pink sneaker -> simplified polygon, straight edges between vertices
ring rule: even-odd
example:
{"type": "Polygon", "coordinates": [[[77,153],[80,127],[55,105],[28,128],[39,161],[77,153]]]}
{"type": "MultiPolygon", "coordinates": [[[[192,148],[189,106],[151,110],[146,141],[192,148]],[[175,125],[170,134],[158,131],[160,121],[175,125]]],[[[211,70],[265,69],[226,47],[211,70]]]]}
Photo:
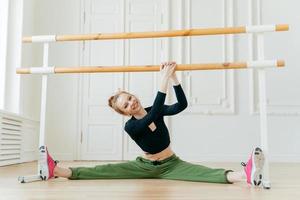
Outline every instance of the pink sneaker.
{"type": "Polygon", "coordinates": [[[43,146],[42,145],[39,149],[40,151],[38,164],[39,172],[40,176],[42,180],[47,180],[54,177],[54,169],[56,165],[58,162],[53,160],[51,156],[50,156],[48,152],[47,147],[43,146]]]}
{"type": "Polygon", "coordinates": [[[262,175],[265,158],[264,157],[263,151],[258,147],[256,147],[253,151],[247,163],[248,164],[246,164],[242,162],[242,166],[244,166],[244,170],[246,174],[247,178],[247,183],[251,184],[252,185],[259,186],[262,182],[262,175]]]}

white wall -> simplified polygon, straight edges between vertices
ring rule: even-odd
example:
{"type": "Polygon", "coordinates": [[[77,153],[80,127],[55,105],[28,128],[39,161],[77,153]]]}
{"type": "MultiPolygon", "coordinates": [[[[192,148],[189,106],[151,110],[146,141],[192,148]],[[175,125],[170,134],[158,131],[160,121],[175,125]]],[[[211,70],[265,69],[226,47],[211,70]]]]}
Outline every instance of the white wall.
{"type": "MultiPolygon", "coordinates": [[[[259,145],[259,116],[255,113],[257,109],[251,100],[256,104],[258,92],[257,86],[252,84],[252,80],[256,80],[258,75],[240,70],[228,75],[229,81],[233,81],[232,89],[234,97],[228,103],[235,108],[231,114],[215,114],[191,112],[186,112],[171,119],[172,126],[170,130],[172,137],[173,147],[179,156],[185,159],[202,161],[206,160],[215,161],[238,161],[245,159],[252,146],[259,145]]],[[[267,87],[269,117],[270,161],[300,161],[300,98],[300,82],[297,75],[300,71],[296,60],[299,49],[299,16],[297,9],[300,3],[292,0],[276,2],[269,0],[262,0],[263,10],[262,22],[266,24],[281,23],[289,23],[291,27],[290,33],[274,33],[266,34],[266,58],[282,58],[287,60],[287,65],[285,69],[267,71],[267,87]],[[280,14],[275,10],[281,10],[280,14]]],[[[49,86],[47,104],[47,144],[57,159],[76,159],[76,147],[78,107],[78,75],[59,75],[49,77],[49,86]]],[[[80,33],[80,14],[81,4],[80,0],[72,1],[63,0],[45,1],[32,0],[24,5],[25,20],[29,28],[27,34],[57,34],[80,33]],[[35,12],[31,15],[31,11],[35,12]]],[[[50,44],[50,65],[67,66],[79,65],[79,42],[50,44]]],[[[223,16],[216,11],[222,9],[221,4],[227,1],[203,1],[192,1],[194,11],[199,9],[199,13],[193,12],[191,16],[196,25],[214,26],[223,19],[219,17],[217,22],[209,18],[210,12],[215,12],[217,16],[223,16]]],[[[40,93],[39,78],[35,77],[32,81],[26,78],[26,85],[23,89],[27,95],[23,95],[24,100],[23,109],[24,115],[28,115],[38,119],[40,93]]],[[[186,20],[188,7],[179,7],[187,4],[188,0],[171,0],[171,9],[170,26],[172,29],[189,28],[186,20]]],[[[214,39],[198,39],[199,47],[192,47],[194,53],[200,56],[195,58],[206,62],[214,58],[218,62],[221,58],[213,52],[219,52],[218,46],[212,46],[214,39]]],[[[216,80],[217,84],[211,86],[218,89],[220,81],[216,78],[223,76],[217,72],[193,72],[192,74],[199,82],[192,87],[199,87],[200,101],[206,98],[207,86],[202,84],[204,79],[211,78],[207,81],[216,80]]],[[[235,60],[248,60],[248,37],[240,35],[234,37],[235,60]]],[[[188,52],[181,50],[181,45],[186,48],[186,39],[173,39],[171,45],[171,58],[177,61],[188,62],[188,52]]],[[[234,1],[234,25],[243,25],[248,23],[246,1],[234,1]]],[[[42,47],[35,44],[39,47],[33,47],[32,54],[23,54],[26,64],[41,65],[42,54],[41,53],[42,47]]],[[[219,95],[218,90],[208,95],[219,95]]],[[[183,79],[185,86],[187,81],[183,79]]],[[[207,106],[213,111],[213,107],[207,106]]]]}
{"type": "Polygon", "coordinates": [[[16,68],[21,65],[21,48],[22,26],[23,2],[22,0],[10,0],[9,3],[9,9],[7,37],[7,43],[6,62],[6,66],[5,77],[6,75],[5,84],[4,109],[11,112],[15,113],[19,113],[20,107],[19,109],[20,95],[20,78],[15,72],[16,68]]]}
{"type": "Polygon", "coordinates": [[[0,36],[0,109],[3,109],[4,107],[4,103],[5,87],[5,83],[6,77],[5,79],[6,69],[6,54],[7,40],[8,30],[7,32],[8,24],[8,19],[9,1],[7,0],[3,1],[1,1],[0,5],[0,31],[1,29],[0,36]]]}
{"type": "MultiPolygon", "coordinates": [[[[236,110],[230,115],[222,114],[212,114],[217,111],[217,108],[209,109],[213,101],[207,101],[210,103],[204,105],[210,112],[202,114],[192,113],[186,113],[180,116],[174,117],[172,122],[173,146],[177,153],[184,158],[191,160],[202,160],[215,161],[230,160],[237,161],[243,159],[254,145],[259,145],[260,137],[259,117],[256,113],[258,92],[257,84],[252,85],[252,79],[257,80],[257,76],[256,72],[253,77],[251,72],[239,70],[234,72],[233,84],[234,100],[228,101],[229,105],[233,104],[236,110]],[[252,98],[255,105],[251,102],[252,98]]],[[[291,32],[273,33],[266,34],[265,50],[266,54],[266,59],[273,59],[282,58],[287,60],[287,65],[285,69],[275,70],[271,70],[267,72],[267,91],[269,116],[268,121],[269,134],[270,158],[271,161],[300,161],[299,137],[300,127],[300,109],[299,105],[300,91],[300,80],[295,78],[299,72],[295,55],[299,50],[299,45],[297,45],[300,41],[297,37],[299,33],[297,6],[295,1],[278,2],[262,0],[262,23],[266,24],[281,23],[289,23],[291,27],[291,32]],[[279,15],[277,10],[281,10],[279,15]]],[[[205,1],[191,0],[191,6],[196,12],[185,15],[190,15],[195,24],[202,24],[205,26],[216,26],[216,20],[210,20],[210,12],[214,13],[214,17],[223,16],[219,13],[222,2],[216,0],[209,3],[205,1]]],[[[194,88],[197,87],[200,104],[207,98],[205,94],[214,95],[222,95],[222,93],[210,90],[217,86],[219,80],[215,79],[215,85],[210,85],[208,89],[210,93],[205,93],[208,84],[203,80],[210,76],[213,78],[215,72],[193,72],[196,78],[194,88]]],[[[205,60],[208,56],[216,55],[215,59],[219,59],[217,52],[219,48],[209,46],[213,41],[208,38],[200,41],[198,48],[192,47],[192,52],[198,56],[193,59],[205,60]],[[206,56],[203,57],[203,52],[206,56]]],[[[248,39],[245,35],[235,36],[235,54],[234,56],[236,60],[247,60],[249,51],[247,47],[248,39]]],[[[247,5],[246,1],[234,1],[234,25],[242,25],[248,23],[247,15],[247,5]]],[[[225,85],[230,86],[230,82],[225,82],[225,85]]]]}
{"type": "MultiPolygon", "coordinates": [[[[46,143],[52,153],[56,155],[57,159],[74,159],[76,156],[76,145],[75,138],[77,134],[76,130],[77,124],[77,109],[78,87],[78,75],[60,75],[58,76],[49,76],[48,81],[48,89],[46,125],[46,143]]],[[[53,1],[46,1],[32,0],[24,3],[24,35],[60,34],[75,33],[80,33],[80,0],[64,1],[55,0],[53,1]]],[[[35,119],[39,119],[40,115],[40,98],[41,80],[40,76],[22,76],[23,88],[22,115],[35,119]]],[[[72,66],[79,64],[79,43],[73,42],[74,43],[54,44],[50,44],[50,50],[49,65],[72,66]]],[[[42,50],[43,48],[41,44],[23,44],[23,65],[28,66],[42,66],[42,50]]]]}
{"type": "MultiPolygon", "coordinates": [[[[46,143],[58,159],[74,159],[76,155],[77,116],[78,80],[78,75],[62,75],[58,76],[49,76],[48,83],[48,90],[46,124],[46,143]]],[[[80,33],[80,0],[64,1],[54,0],[56,1],[36,1],[38,24],[41,24],[37,30],[37,34],[55,34],[80,33]]],[[[49,65],[66,66],[73,66],[79,65],[79,42],[72,42],[74,43],[52,44],[50,46],[50,52],[49,65]]]]}
{"type": "MultiPolygon", "coordinates": [[[[20,114],[24,115],[32,119],[39,120],[40,104],[41,76],[21,76],[21,85],[20,83],[21,91],[20,114]]],[[[27,35],[31,35],[35,34],[35,7],[34,0],[29,0],[24,4],[23,23],[23,36],[27,35]]],[[[33,66],[38,65],[41,60],[41,56],[37,52],[41,49],[37,49],[38,45],[34,45],[22,44],[22,66],[33,66]]]]}

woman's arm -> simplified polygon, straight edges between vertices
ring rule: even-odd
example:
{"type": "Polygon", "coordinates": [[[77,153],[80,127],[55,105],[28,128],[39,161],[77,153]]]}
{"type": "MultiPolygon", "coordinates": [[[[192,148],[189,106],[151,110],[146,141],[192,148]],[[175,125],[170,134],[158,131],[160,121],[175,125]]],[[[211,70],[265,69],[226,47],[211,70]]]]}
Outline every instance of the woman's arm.
{"type": "Polygon", "coordinates": [[[162,93],[161,91],[158,91],[155,99],[151,109],[143,118],[134,120],[130,120],[125,124],[125,128],[126,132],[133,134],[141,132],[141,130],[145,129],[147,127],[160,116],[162,115],[163,108],[165,99],[166,97],[166,93],[162,93]]]}
{"type": "Polygon", "coordinates": [[[163,108],[166,96],[167,89],[170,78],[174,72],[176,66],[172,65],[169,63],[163,63],[162,62],[160,71],[161,77],[161,83],[152,107],[150,111],[142,118],[134,121],[131,121],[130,124],[126,124],[125,128],[126,132],[129,129],[133,130],[138,132],[139,130],[143,129],[151,124],[157,117],[161,116],[162,112],[163,112],[163,108]]]}
{"type": "MultiPolygon", "coordinates": [[[[183,90],[181,86],[179,81],[178,80],[176,73],[176,71],[174,71],[174,72],[170,78],[171,82],[172,80],[173,88],[174,88],[177,100],[177,103],[175,103],[171,105],[164,105],[163,111],[163,115],[174,115],[184,110],[187,106],[187,100],[183,90]]],[[[176,67],[176,63],[172,63],[175,65],[176,67]]]]}

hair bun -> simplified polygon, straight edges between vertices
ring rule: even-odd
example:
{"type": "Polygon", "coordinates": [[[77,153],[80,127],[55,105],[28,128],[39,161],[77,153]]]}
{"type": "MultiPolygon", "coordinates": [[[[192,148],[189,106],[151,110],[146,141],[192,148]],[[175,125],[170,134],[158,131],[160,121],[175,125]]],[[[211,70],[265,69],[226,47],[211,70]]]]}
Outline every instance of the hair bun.
{"type": "Polygon", "coordinates": [[[114,107],[112,106],[113,102],[114,96],[111,96],[108,100],[108,104],[110,107],[114,107]]]}

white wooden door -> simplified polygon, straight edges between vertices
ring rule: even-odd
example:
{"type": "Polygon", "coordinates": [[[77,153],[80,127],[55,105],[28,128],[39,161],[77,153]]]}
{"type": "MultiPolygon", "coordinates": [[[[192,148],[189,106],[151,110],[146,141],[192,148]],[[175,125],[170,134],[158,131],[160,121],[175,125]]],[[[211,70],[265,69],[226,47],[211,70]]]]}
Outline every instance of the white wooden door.
{"type": "MultiPolygon", "coordinates": [[[[112,111],[107,105],[107,100],[118,88],[122,88],[137,95],[141,100],[144,106],[148,106],[152,104],[155,95],[157,91],[157,73],[111,73],[109,74],[93,74],[83,75],[81,83],[82,89],[82,107],[81,124],[82,130],[80,144],[80,159],[87,160],[114,160],[131,159],[141,152],[138,147],[128,136],[123,129],[125,121],[129,119],[112,111]]],[[[149,31],[167,29],[166,25],[168,13],[163,11],[162,7],[166,8],[166,1],[156,0],[151,1],[147,0],[89,0],[84,2],[84,8],[85,12],[84,16],[83,27],[85,33],[111,33],[126,32],[149,31]]],[[[168,58],[167,53],[168,39],[137,39],[135,40],[117,40],[85,42],[83,52],[83,65],[101,65],[105,66],[124,65],[160,64],[161,60],[168,58]]]]}
{"type": "MultiPolygon", "coordinates": [[[[81,149],[81,159],[86,160],[122,160],[122,116],[114,113],[108,106],[107,100],[118,88],[123,87],[123,74],[103,73],[96,74],[84,74],[82,80],[82,118],[81,149]]],[[[122,0],[90,0],[85,2],[84,33],[109,33],[122,32],[122,0]]],[[[84,49],[84,57],[83,64],[88,65],[107,66],[122,65],[123,57],[123,41],[118,40],[112,41],[95,41],[85,42],[84,49]]]]}

